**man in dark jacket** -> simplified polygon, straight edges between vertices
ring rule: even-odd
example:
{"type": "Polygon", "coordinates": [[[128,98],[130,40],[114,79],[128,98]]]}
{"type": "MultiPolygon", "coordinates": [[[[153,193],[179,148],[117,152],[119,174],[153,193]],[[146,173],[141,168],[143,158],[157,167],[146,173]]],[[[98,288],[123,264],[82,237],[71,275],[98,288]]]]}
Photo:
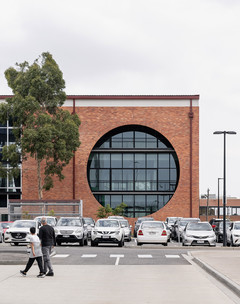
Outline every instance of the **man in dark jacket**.
{"type": "Polygon", "coordinates": [[[45,217],[44,216],[41,220],[42,225],[39,230],[39,237],[41,241],[42,246],[42,250],[44,263],[44,271],[47,277],[48,276],[54,276],[54,274],[50,258],[51,251],[55,244],[55,232],[52,226],[48,225],[45,217]],[[47,272],[48,269],[48,274],[47,272]]]}

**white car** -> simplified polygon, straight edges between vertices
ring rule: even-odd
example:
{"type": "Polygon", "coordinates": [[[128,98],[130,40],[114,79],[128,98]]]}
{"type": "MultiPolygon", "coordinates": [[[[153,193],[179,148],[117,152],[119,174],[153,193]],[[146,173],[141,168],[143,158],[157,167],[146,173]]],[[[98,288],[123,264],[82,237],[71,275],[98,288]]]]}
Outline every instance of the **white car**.
{"type": "Polygon", "coordinates": [[[87,226],[81,217],[61,217],[58,221],[56,226],[54,227],[56,239],[56,243],[60,246],[63,243],[79,243],[80,247],[88,244],[87,233],[87,226]]]}
{"type": "Polygon", "coordinates": [[[216,246],[216,236],[211,225],[207,222],[189,222],[186,226],[182,233],[182,245],[185,246],[191,246],[195,245],[200,246],[200,245],[207,246],[216,246]]]}
{"type": "Polygon", "coordinates": [[[119,220],[121,224],[124,228],[124,236],[125,240],[130,242],[131,240],[131,231],[132,225],[129,225],[129,224],[128,220],[124,219],[121,219],[119,220]]]}
{"type": "Polygon", "coordinates": [[[91,238],[91,246],[96,246],[100,243],[113,243],[118,244],[119,248],[120,247],[124,246],[124,228],[122,224],[121,226],[120,220],[114,219],[100,219],[96,222],[95,226],[92,231],[91,238]]]}
{"type": "Polygon", "coordinates": [[[143,221],[141,224],[137,233],[137,246],[141,245],[145,243],[152,244],[157,243],[164,244],[162,245],[167,246],[168,242],[168,237],[166,227],[164,222],[160,221],[143,221]]]}
{"type": "Polygon", "coordinates": [[[0,243],[2,243],[4,239],[4,231],[2,227],[0,225],[0,243]]]}
{"type": "Polygon", "coordinates": [[[38,222],[40,227],[41,223],[41,220],[43,217],[46,218],[47,224],[53,227],[56,226],[57,220],[57,218],[52,216],[37,216],[39,217],[35,217],[34,220],[38,222]]]}
{"type": "Polygon", "coordinates": [[[231,223],[226,232],[227,238],[227,246],[239,246],[240,244],[240,221],[235,221],[231,223]]]}
{"type": "Polygon", "coordinates": [[[32,220],[16,220],[9,229],[6,230],[4,239],[5,243],[11,243],[15,245],[17,245],[20,243],[25,243],[25,244],[29,243],[30,229],[31,227],[35,227],[36,229],[36,235],[38,232],[38,224],[36,221],[32,220]]]}

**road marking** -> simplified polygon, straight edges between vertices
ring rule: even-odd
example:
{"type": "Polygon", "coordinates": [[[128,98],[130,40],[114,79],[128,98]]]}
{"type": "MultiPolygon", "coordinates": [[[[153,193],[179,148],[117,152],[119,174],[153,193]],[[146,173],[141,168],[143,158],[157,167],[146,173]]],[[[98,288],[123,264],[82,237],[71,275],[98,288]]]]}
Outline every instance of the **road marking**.
{"type": "Polygon", "coordinates": [[[180,258],[180,256],[178,255],[165,255],[166,258],[180,258]]]}
{"type": "Polygon", "coordinates": [[[119,264],[120,258],[124,258],[124,255],[118,254],[120,255],[113,254],[109,256],[111,257],[109,258],[116,258],[115,266],[116,265],[117,266],[119,264]]]}
{"type": "Polygon", "coordinates": [[[65,258],[69,256],[69,254],[57,254],[52,257],[56,258],[65,258]]]}
{"type": "Polygon", "coordinates": [[[152,255],[138,255],[138,258],[152,258],[152,255]]]}
{"type": "Polygon", "coordinates": [[[94,258],[98,255],[96,254],[84,254],[80,257],[85,258],[94,258]]]}

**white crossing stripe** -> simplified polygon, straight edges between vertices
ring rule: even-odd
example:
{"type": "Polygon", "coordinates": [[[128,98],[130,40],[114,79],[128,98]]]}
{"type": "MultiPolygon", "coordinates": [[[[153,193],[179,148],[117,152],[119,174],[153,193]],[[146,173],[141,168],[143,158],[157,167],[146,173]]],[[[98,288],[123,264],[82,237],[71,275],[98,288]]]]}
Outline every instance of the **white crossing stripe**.
{"type": "Polygon", "coordinates": [[[166,258],[180,258],[180,256],[178,255],[165,255],[166,258]]]}
{"type": "Polygon", "coordinates": [[[96,254],[84,254],[80,257],[85,258],[94,258],[98,255],[96,254]]]}
{"type": "Polygon", "coordinates": [[[54,258],[65,258],[69,256],[69,254],[57,254],[52,257],[54,258]]]}
{"type": "Polygon", "coordinates": [[[152,258],[152,255],[138,255],[138,258],[152,258]]]}

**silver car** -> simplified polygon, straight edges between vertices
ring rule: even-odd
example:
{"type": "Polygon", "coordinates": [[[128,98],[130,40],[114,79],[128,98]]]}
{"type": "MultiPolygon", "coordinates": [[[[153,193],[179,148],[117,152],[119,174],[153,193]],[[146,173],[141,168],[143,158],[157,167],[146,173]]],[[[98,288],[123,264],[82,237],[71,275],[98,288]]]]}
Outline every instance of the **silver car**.
{"type": "Polygon", "coordinates": [[[195,245],[200,246],[198,245],[212,246],[216,246],[216,236],[211,225],[207,222],[189,222],[183,231],[182,236],[182,245],[184,246],[188,245],[190,246],[195,245]]]}
{"type": "Polygon", "coordinates": [[[128,220],[124,219],[120,219],[119,221],[124,228],[124,230],[125,240],[130,242],[131,240],[131,230],[132,226],[130,225],[129,224],[128,220]]]}

